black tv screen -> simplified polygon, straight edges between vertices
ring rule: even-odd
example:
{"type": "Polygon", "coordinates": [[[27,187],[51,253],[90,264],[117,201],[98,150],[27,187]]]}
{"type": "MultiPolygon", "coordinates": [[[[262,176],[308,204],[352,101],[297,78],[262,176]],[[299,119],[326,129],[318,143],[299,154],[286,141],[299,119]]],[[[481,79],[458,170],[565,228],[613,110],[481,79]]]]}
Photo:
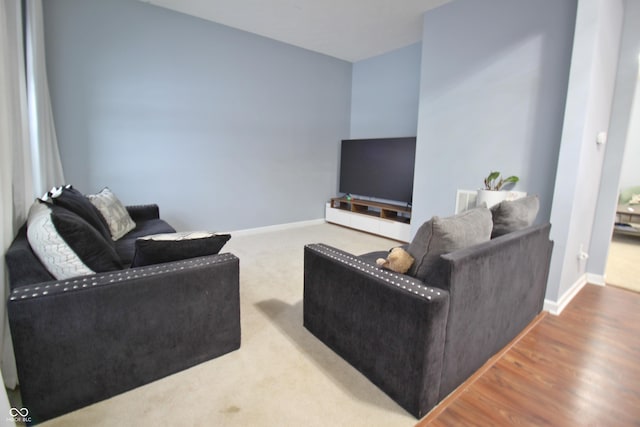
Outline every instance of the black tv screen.
{"type": "Polygon", "coordinates": [[[408,203],[412,202],[416,141],[416,137],[403,137],[401,138],[355,139],[342,141],[340,171],[339,192],[347,194],[384,199],[408,203]]]}

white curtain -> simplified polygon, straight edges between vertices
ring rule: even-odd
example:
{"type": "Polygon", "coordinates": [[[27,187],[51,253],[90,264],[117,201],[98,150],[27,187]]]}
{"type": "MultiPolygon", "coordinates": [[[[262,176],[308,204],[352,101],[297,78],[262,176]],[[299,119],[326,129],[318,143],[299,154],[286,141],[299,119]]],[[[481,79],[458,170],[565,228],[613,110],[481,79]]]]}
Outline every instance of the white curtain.
{"type": "MultiPolygon", "coordinates": [[[[21,0],[0,0],[0,208],[0,242],[2,246],[2,259],[0,263],[0,318],[2,326],[2,340],[0,344],[1,370],[4,383],[8,388],[16,388],[17,376],[6,311],[6,302],[9,289],[4,254],[27,215],[28,209],[36,196],[43,194],[45,189],[64,183],[51,111],[46,76],[41,0],[28,0],[26,14],[28,47],[24,43],[23,13],[21,0]]],[[[0,417],[8,412],[0,410],[0,417]]],[[[4,400],[0,398],[0,407],[4,400]]]]}
{"type": "Polygon", "coordinates": [[[27,87],[29,111],[29,122],[34,184],[35,193],[41,195],[55,185],[61,185],[65,184],[53,119],[46,72],[44,34],[42,0],[30,0],[26,3],[26,53],[27,75],[27,87]]]}

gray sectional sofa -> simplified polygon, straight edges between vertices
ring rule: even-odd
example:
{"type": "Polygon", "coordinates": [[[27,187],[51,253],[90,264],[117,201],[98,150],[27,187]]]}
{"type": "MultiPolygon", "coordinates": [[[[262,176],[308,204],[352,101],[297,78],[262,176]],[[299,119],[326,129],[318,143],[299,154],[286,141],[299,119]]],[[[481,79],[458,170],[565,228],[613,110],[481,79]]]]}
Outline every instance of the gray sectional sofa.
{"type": "Polygon", "coordinates": [[[8,302],[8,312],[23,405],[29,410],[29,417],[35,423],[72,411],[150,382],[240,348],[239,260],[231,253],[216,254],[129,268],[135,253],[137,238],[148,234],[170,233],[176,230],[160,218],[157,204],[126,208],[136,227],[112,244],[123,266],[91,274],[61,279],[54,278],[33,251],[27,236],[27,225],[23,226],[5,256],[8,268],[11,291],[8,302]]]}
{"type": "MultiPolygon", "coordinates": [[[[378,252],[357,256],[323,244],[310,244],[305,247],[304,263],[304,327],[354,367],[415,417],[421,418],[520,333],[542,311],[553,244],[549,239],[550,224],[535,225],[519,224],[516,231],[503,230],[491,239],[486,233],[487,209],[477,214],[485,225],[481,244],[467,242],[450,251],[443,247],[429,253],[419,253],[417,240],[422,239],[423,247],[434,248],[454,235],[455,240],[476,239],[473,220],[467,224],[453,217],[445,237],[435,229],[446,222],[436,218],[423,225],[407,250],[416,258],[415,265],[409,272],[420,277],[385,270],[377,266],[374,260],[386,254],[378,252]],[[432,265],[423,270],[428,260],[432,265]]],[[[493,220],[499,230],[498,212],[493,210],[493,220]]],[[[489,214],[489,234],[492,218],[489,214]]]]}

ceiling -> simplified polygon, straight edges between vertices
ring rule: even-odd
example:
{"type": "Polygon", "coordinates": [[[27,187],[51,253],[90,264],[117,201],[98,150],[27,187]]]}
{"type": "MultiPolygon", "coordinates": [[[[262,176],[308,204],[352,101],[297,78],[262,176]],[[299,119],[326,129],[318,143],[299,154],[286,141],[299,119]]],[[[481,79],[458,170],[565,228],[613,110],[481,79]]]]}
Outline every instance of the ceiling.
{"type": "Polygon", "coordinates": [[[351,62],[368,58],[420,41],[422,36],[422,16],[425,11],[439,6],[452,0],[267,0],[139,0],[155,5],[198,17],[351,62]]]}

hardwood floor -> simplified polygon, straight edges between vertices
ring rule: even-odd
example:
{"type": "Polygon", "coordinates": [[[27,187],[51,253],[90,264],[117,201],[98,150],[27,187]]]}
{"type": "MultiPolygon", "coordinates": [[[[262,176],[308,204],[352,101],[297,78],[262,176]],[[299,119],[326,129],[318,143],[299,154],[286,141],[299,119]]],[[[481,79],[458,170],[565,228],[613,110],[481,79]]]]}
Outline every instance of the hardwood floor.
{"type": "Polygon", "coordinates": [[[522,334],[503,351],[419,422],[419,427],[463,426],[640,426],[640,294],[619,288],[586,285],[558,317],[548,314],[538,317],[526,333],[522,334]]]}

